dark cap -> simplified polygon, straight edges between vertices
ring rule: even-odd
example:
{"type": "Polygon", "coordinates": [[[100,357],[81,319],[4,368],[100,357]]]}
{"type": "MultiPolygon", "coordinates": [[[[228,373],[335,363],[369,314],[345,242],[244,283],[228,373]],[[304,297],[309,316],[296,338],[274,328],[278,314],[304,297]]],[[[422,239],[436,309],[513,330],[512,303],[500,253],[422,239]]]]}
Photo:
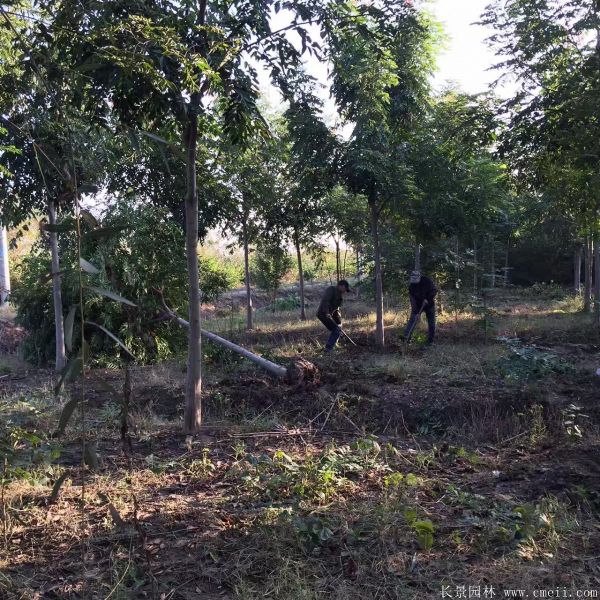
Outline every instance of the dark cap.
{"type": "Polygon", "coordinates": [[[351,292],[351,289],[347,280],[342,280],[338,281],[337,285],[345,288],[346,292],[351,292]]]}

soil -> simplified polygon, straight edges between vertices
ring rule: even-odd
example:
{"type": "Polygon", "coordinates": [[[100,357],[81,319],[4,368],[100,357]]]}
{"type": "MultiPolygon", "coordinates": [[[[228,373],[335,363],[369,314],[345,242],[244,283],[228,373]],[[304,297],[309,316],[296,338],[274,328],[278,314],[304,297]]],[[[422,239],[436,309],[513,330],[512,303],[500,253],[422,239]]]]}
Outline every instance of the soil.
{"type": "Polygon", "coordinates": [[[442,316],[438,346],[399,345],[399,328],[389,330],[391,345],[377,351],[359,305],[346,323],[358,347],[343,345],[326,357],[314,341],[325,335],[316,323],[300,327],[282,317],[280,328],[234,335],[234,341],[270,353],[269,357],[310,375],[290,383],[273,380],[250,365],[225,356],[205,367],[203,428],[192,440],[182,435],[183,377],[182,363],[132,367],[132,395],[123,417],[123,371],[96,369],[84,383],[76,382],[56,401],[52,396],[49,371],[34,371],[23,365],[11,374],[12,383],[0,382],[0,418],[4,418],[3,441],[15,439],[4,474],[0,551],[0,598],[314,599],[440,599],[443,588],[460,598],[461,588],[494,587],[496,598],[506,589],[547,590],[600,590],[600,451],[597,365],[600,340],[584,314],[564,313],[550,330],[539,317],[553,309],[555,299],[530,303],[513,291],[492,297],[496,311],[495,333],[486,340],[476,317],[468,313],[442,316]],[[62,439],[51,438],[63,406],[85,392],[86,437],[99,459],[81,467],[81,414],[77,410],[62,439]],[[535,350],[534,359],[518,358],[495,335],[513,337],[525,314],[534,325],[521,340],[535,350]],[[59,492],[51,492],[61,474],[66,474],[59,492]],[[32,442],[24,432],[34,433],[40,440],[32,442]]]}

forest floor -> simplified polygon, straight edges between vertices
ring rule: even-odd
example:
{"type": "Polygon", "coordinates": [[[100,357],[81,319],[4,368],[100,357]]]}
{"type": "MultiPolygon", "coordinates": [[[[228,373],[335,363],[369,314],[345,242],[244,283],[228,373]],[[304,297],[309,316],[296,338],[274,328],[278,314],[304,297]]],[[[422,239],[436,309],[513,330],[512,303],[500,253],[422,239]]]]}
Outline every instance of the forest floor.
{"type": "Polygon", "coordinates": [[[184,361],[131,369],[131,397],[127,417],[131,451],[121,437],[123,398],[106,390],[103,379],[120,391],[125,377],[123,371],[99,369],[85,383],[85,428],[92,447],[85,470],[81,466],[81,420],[77,410],[63,437],[51,437],[64,405],[82,390],[78,383],[54,399],[52,372],[27,367],[14,352],[0,354],[0,450],[10,459],[4,464],[0,494],[0,599],[95,598],[343,600],[532,597],[599,597],[600,591],[600,410],[596,370],[600,365],[600,333],[568,294],[542,288],[531,291],[501,290],[488,295],[487,306],[441,315],[437,345],[424,347],[422,329],[408,348],[398,340],[406,312],[387,311],[388,347],[379,351],[371,340],[374,318],[362,302],[347,302],[345,327],[359,347],[342,344],[332,356],[321,355],[326,332],[315,320],[299,322],[294,313],[276,314],[251,333],[228,331],[233,340],[283,365],[299,354],[318,365],[321,380],[293,387],[272,380],[245,361],[213,346],[206,346],[203,432],[189,443],[181,433],[184,361]]]}

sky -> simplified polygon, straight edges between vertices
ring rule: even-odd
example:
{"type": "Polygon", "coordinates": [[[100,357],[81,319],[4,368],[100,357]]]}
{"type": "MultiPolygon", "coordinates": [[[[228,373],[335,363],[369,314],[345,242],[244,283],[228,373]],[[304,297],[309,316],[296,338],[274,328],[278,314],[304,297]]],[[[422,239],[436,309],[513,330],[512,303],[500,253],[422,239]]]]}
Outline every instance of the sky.
{"type": "Polygon", "coordinates": [[[493,31],[475,24],[483,13],[490,0],[436,0],[431,9],[439,21],[443,23],[445,32],[449,37],[446,48],[438,59],[439,72],[433,81],[436,89],[444,86],[445,82],[450,81],[458,84],[465,92],[476,93],[487,91],[490,85],[498,76],[497,72],[487,70],[496,63],[496,58],[490,48],[486,45],[485,40],[493,31]]]}
{"type": "MultiPolygon", "coordinates": [[[[488,70],[497,62],[493,52],[484,41],[493,31],[475,24],[491,0],[429,0],[428,7],[438,21],[442,23],[447,39],[438,58],[438,70],[432,82],[435,89],[440,90],[453,83],[465,92],[474,94],[489,91],[491,83],[497,79],[498,72],[488,70]]],[[[329,95],[327,84],[327,67],[311,57],[307,59],[307,71],[317,79],[324,86],[320,93],[325,102],[324,115],[326,121],[334,124],[337,120],[335,106],[329,95]]],[[[264,72],[261,76],[261,90],[269,104],[276,106],[279,102],[278,94],[268,82],[268,75],[264,72]]],[[[279,13],[272,24],[275,29],[288,24],[283,14],[279,13]]],[[[506,96],[511,93],[510,87],[496,89],[496,93],[502,96],[506,96]]]]}

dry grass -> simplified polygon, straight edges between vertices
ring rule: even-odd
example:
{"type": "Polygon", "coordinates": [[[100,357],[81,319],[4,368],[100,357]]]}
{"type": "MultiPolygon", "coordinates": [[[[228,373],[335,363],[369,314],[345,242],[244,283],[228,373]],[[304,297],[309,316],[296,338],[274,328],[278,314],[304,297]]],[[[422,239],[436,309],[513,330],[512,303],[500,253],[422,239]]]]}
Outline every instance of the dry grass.
{"type": "MultiPolygon", "coordinates": [[[[86,469],[85,512],[81,512],[80,430],[75,422],[60,441],[46,439],[69,395],[55,402],[48,374],[0,388],[0,441],[14,440],[9,475],[4,477],[0,535],[0,598],[161,598],[172,600],[210,598],[294,600],[438,599],[443,585],[492,585],[496,587],[596,588],[600,545],[598,445],[595,429],[600,423],[594,381],[581,372],[551,373],[537,380],[506,380],[499,367],[509,350],[493,340],[496,334],[518,333],[526,340],[556,341],[564,359],[572,359],[570,343],[577,338],[576,350],[596,357],[588,316],[575,313],[577,305],[567,299],[534,301],[504,294],[493,299],[495,329],[485,344],[480,313],[441,314],[439,343],[430,348],[396,343],[407,312],[402,308],[385,312],[391,346],[381,352],[370,345],[374,320],[364,303],[347,304],[346,330],[360,342],[358,349],[344,344],[332,356],[320,356],[326,331],[316,321],[300,322],[295,312],[277,315],[258,331],[231,336],[257,350],[283,361],[299,352],[320,366],[322,384],[290,388],[225,355],[208,363],[205,396],[206,427],[190,448],[180,433],[183,373],[180,362],[133,369],[132,459],[122,452],[118,404],[89,382],[88,430],[97,440],[101,463],[97,473],[86,469]],[[564,409],[575,402],[581,405],[582,437],[566,435],[564,409]],[[48,504],[52,484],[63,471],[69,473],[56,503],[48,504]],[[33,445],[12,427],[17,424],[25,431],[39,434],[40,442],[33,445]],[[61,456],[50,460],[42,451],[60,444],[61,456]]],[[[104,372],[104,376],[119,388],[123,374],[104,372]]],[[[25,373],[17,363],[15,374],[25,373]]]]}

